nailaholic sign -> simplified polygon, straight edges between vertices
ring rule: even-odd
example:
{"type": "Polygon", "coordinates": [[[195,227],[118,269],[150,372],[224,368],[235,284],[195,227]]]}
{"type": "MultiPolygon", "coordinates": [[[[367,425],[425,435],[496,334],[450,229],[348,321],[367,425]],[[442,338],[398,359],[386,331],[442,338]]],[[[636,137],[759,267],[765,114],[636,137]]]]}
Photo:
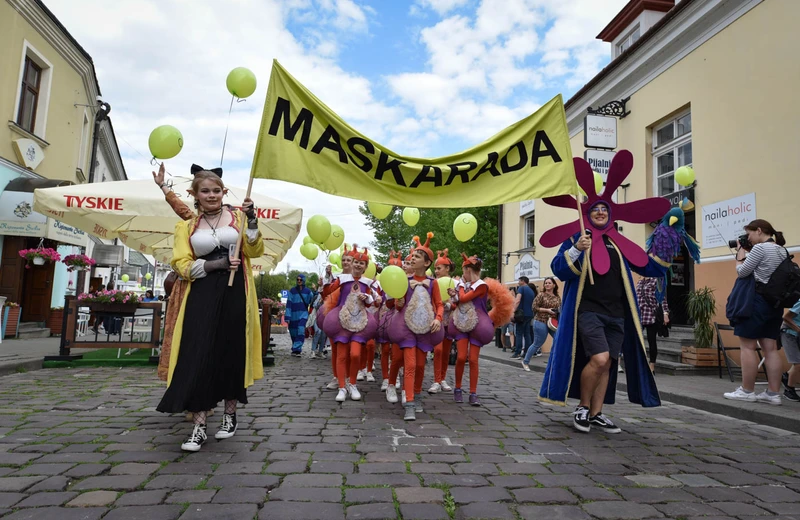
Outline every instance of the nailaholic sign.
{"type": "Polygon", "coordinates": [[[702,206],[702,248],[726,247],[729,240],[734,240],[740,235],[744,233],[743,226],[756,218],[756,207],[755,192],[745,195],[716,203],[702,206]]]}
{"type": "Polygon", "coordinates": [[[615,149],[617,146],[617,118],[612,116],[606,116],[594,115],[588,114],[584,120],[584,145],[588,148],[615,149]]]}

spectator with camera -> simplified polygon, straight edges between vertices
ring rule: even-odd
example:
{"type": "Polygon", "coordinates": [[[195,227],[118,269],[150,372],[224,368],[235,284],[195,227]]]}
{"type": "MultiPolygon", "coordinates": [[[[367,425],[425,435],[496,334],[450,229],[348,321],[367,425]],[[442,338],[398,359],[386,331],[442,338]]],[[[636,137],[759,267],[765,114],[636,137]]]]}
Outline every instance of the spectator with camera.
{"type": "Polygon", "coordinates": [[[740,339],[741,349],[742,385],[734,391],[723,394],[725,398],[734,400],[758,402],[774,405],[782,405],[780,390],[782,367],[782,360],[779,355],[777,344],[783,319],[782,309],[770,304],[761,294],[780,264],[786,259],[788,254],[783,246],[786,243],[782,233],[778,231],[766,220],[757,219],[744,226],[745,235],[740,236],[736,244],[737,276],[742,279],[753,276],[755,280],[755,291],[752,295],[752,306],[750,315],[734,323],[734,334],[740,339]],[[768,390],[759,394],[754,392],[759,360],[756,350],[759,344],[764,355],[768,382],[768,390]]]}

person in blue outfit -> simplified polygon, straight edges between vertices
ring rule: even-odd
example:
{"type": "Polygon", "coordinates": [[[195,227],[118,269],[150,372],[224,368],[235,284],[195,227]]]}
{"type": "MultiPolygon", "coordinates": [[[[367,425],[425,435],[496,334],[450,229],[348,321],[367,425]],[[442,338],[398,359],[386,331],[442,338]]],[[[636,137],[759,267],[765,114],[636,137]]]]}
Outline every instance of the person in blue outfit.
{"type": "Polygon", "coordinates": [[[305,339],[305,332],[306,324],[309,314],[309,307],[312,303],[314,299],[314,292],[305,286],[306,276],[302,274],[298,274],[296,281],[296,286],[289,291],[284,318],[288,325],[288,329],[292,342],[292,356],[300,357],[305,339]]]}
{"type": "Polygon", "coordinates": [[[660,398],[646,355],[631,271],[647,277],[663,277],[669,264],[653,256],[645,257],[639,268],[625,256],[633,244],[620,236],[609,216],[609,204],[601,200],[592,204],[587,213],[587,234],[577,233],[563,242],[551,265],[552,273],[565,283],[561,317],[540,392],[540,400],[565,406],[567,397],[579,399],[579,404],[573,414],[573,425],[578,431],[589,432],[593,427],[607,433],[619,433],[621,429],[603,414],[603,405],[615,403],[618,358],[621,352],[625,359],[628,395],[631,402],[647,407],[660,406],[660,398]],[[604,248],[603,254],[589,253],[591,248],[604,248]],[[594,283],[589,280],[590,268],[594,283]]]}
{"type": "Polygon", "coordinates": [[[521,276],[518,281],[518,286],[514,309],[516,314],[519,309],[522,309],[522,321],[516,324],[516,344],[511,359],[516,359],[523,358],[527,350],[533,343],[533,326],[532,321],[534,316],[533,305],[533,301],[536,295],[534,291],[529,285],[529,278],[525,276],[521,276]]]}

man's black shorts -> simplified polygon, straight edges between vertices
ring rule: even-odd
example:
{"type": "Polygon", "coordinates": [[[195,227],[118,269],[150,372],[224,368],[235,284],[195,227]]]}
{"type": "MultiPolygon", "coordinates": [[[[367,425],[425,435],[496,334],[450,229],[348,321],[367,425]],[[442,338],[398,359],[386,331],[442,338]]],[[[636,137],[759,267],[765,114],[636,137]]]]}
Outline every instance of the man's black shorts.
{"type": "Polygon", "coordinates": [[[611,358],[618,359],[624,339],[624,318],[617,318],[589,311],[579,312],[578,319],[578,333],[586,356],[590,358],[595,355],[608,352],[611,358]]]}

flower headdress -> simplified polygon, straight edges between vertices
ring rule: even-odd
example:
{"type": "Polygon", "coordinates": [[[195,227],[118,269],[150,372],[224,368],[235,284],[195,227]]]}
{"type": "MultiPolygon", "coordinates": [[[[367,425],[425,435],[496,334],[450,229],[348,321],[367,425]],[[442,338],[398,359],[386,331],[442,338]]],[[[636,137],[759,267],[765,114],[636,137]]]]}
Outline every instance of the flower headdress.
{"type": "MultiPolygon", "coordinates": [[[[578,183],[587,195],[587,200],[581,203],[581,214],[585,227],[592,231],[591,263],[595,271],[600,274],[606,274],[610,268],[610,256],[603,244],[603,236],[608,236],[619,249],[622,255],[633,265],[642,267],[648,264],[648,255],[642,248],[620,233],[614,225],[615,221],[624,221],[632,223],[647,223],[660,220],[670,209],[670,201],[659,197],[652,197],[626,203],[615,203],[610,197],[625,180],[633,168],[633,156],[628,150],[621,150],[616,153],[611,163],[605,188],[601,195],[596,193],[594,182],[594,174],[588,162],[581,158],[573,158],[574,166],[578,183]],[[602,202],[608,207],[609,217],[607,225],[601,229],[596,228],[589,217],[591,208],[602,202]]],[[[540,244],[545,247],[556,247],[577,233],[581,231],[580,221],[576,220],[567,224],[559,225],[545,232],[540,239],[540,244]]],[[[553,206],[574,209],[578,206],[576,199],[568,194],[544,198],[544,202],[553,206]]]]}

